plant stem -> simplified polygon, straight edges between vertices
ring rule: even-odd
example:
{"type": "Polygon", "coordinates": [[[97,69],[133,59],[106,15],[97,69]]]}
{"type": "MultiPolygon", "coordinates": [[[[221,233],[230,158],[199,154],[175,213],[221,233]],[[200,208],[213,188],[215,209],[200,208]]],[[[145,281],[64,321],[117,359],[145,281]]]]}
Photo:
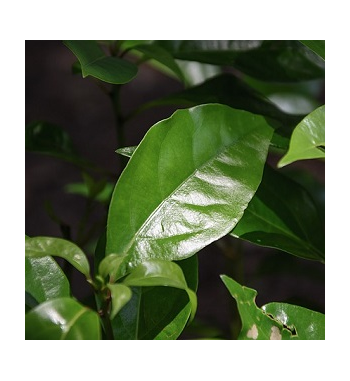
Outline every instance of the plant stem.
{"type": "Polygon", "coordinates": [[[100,312],[101,319],[103,323],[104,331],[105,329],[106,339],[109,340],[114,340],[114,336],[113,329],[111,324],[109,312],[111,300],[111,298],[109,290],[107,290],[108,294],[104,296],[103,297],[103,303],[102,308],[100,312]]]}

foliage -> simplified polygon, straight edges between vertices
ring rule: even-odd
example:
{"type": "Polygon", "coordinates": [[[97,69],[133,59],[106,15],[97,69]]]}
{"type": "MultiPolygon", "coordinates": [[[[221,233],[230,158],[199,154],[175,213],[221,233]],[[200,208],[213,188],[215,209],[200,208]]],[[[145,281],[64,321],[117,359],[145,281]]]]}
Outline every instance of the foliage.
{"type": "MultiPolygon", "coordinates": [[[[287,113],[271,94],[274,88],[287,90],[290,99],[311,81],[324,81],[324,41],[67,41],[63,42],[79,60],[73,66],[74,72],[94,79],[107,92],[116,116],[119,147],[116,151],[126,165],[121,174],[111,174],[77,154],[69,135],[61,128],[45,121],[34,121],[26,127],[26,151],[50,155],[74,164],[81,170],[83,183],[66,184],[66,192],[78,194],[87,199],[86,220],[93,205],[99,203],[109,208],[103,225],[96,225],[100,238],[96,244],[92,259],[85,248],[91,237],[90,231],[81,231],[74,243],[70,237],[25,237],[26,339],[177,339],[184,330],[196,326],[198,267],[202,249],[214,242],[222,242],[229,237],[234,242],[247,241],[254,245],[269,247],[306,260],[325,262],[323,206],[317,196],[320,187],[311,187],[293,179],[279,168],[305,160],[325,160],[325,105],[318,104],[307,112],[287,113]],[[182,91],[143,104],[128,115],[123,112],[120,100],[120,88],[138,75],[138,66],[147,64],[183,83],[182,91]],[[148,109],[163,105],[174,105],[179,108],[174,114],[151,127],[137,146],[127,147],[123,141],[125,122],[148,109]],[[64,271],[66,262],[81,274],[93,290],[94,300],[87,303],[74,297],[70,289],[71,278],[69,272],[64,271]],[[208,67],[215,67],[216,77],[208,76],[208,67]],[[277,166],[269,159],[273,154],[279,158],[277,166]],[[192,78],[193,67],[199,76],[192,78]]],[[[256,291],[239,283],[229,273],[220,277],[235,300],[242,323],[235,339],[325,339],[325,314],[301,306],[283,302],[270,302],[259,309],[255,303],[256,291]]]]}

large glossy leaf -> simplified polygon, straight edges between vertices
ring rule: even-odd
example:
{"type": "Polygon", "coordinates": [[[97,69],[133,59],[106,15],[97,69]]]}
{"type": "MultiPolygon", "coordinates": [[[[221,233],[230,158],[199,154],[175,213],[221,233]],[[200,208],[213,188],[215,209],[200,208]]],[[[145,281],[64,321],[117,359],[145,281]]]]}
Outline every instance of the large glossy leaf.
{"type": "Polygon", "coordinates": [[[64,297],[51,300],[41,304],[26,314],[25,319],[25,336],[26,340],[97,340],[101,338],[99,317],[97,313],[82,305],[71,298],[64,297]]]}
{"type": "Polygon", "coordinates": [[[68,280],[60,267],[53,258],[48,256],[40,258],[25,258],[25,291],[31,295],[35,299],[37,303],[41,303],[47,300],[66,296],[70,296],[70,288],[68,280]]]}
{"type": "Polygon", "coordinates": [[[310,310],[296,306],[288,305],[281,303],[273,303],[262,308],[258,308],[255,303],[257,292],[250,288],[241,285],[224,274],[221,278],[231,295],[236,301],[242,324],[242,328],[240,333],[238,339],[249,340],[249,339],[258,340],[275,340],[306,339],[310,340],[315,339],[324,339],[324,333],[325,329],[324,322],[324,317],[320,314],[310,310]]]}
{"type": "Polygon", "coordinates": [[[213,40],[207,41],[198,41],[184,40],[182,41],[157,41],[156,44],[161,46],[168,51],[176,58],[180,59],[220,65],[231,65],[242,72],[255,78],[270,81],[282,81],[280,82],[307,80],[324,77],[324,61],[318,56],[297,41],[217,41],[213,40]]]}
{"type": "Polygon", "coordinates": [[[301,42],[325,60],[325,40],[300,40],[301,42]]]}
{"type": "Polygon", "coordinates": [[[299,339],[304,340],[325,340],[325,315],[321,313],[298,306],[285,303],[279,303],[273,302],[262,306],[262,310],[266,313],[272,316],[276,320],[277,320],[285,326],[292,330],[295,330],[299,339]]]}
{"type": "Polygon", "coordinates": [[[64,41],[64,43],[74,54],[78,59],[81,65],[83,77],[91,76],[108,83],[115,84],[123,84],[132,80],[137,75],[137,66],[130,62],[115,57],[107,56],[96,41],[90,41],[86,40],[84,41],[64,41]]]}
{"type": "MultiPolygon", "coordinates": [[[[181,333],[185,327],[191,314],[192,308],[187,294],[182,290],[171,287],[132,287],[133,291],[133,297],[118,314],[112,322],[115,339],[126,340],[142,339],[171,340],[176,339],[181,333]]],[[[196,290],[198,281],[198,267],[197,256],[195,255],[187,259],[176,262],[181,268],[185,277],[188,287],[192,290],[196,290]]]]}
{"type": "Polygon", "coordinates": [[[238,222],[260,183],[270,141],[273,131],[264,118],[247,112],[233,109],[223,105],[209,104],[175,112],[173,116],[158,123],[149,130],[129,161],[116,186],[110,205],[107,229],[107,253],[116,253],[126,256],[124,267],[119,268],[122,273],[148,259],[156,258],[170,260],[177,260],[189,257],[212,242],[227,234],[238,222]]]}
{"type": "Polygon", "coordinates": [[[123,280],[123,284],[130,286],[138,286],[142,287],[157,286],[166,286],[181,289],[187,292],[191,306],[191,321],[193,318],[197,308],[197,300],[196,295],[187,285],[184,275],[180,266],[172,262],[161,260],[148,260],[139,265],[123,280]]]}
{"type": "Polygon", "coordinates": [[[36,258],[48,256],[57,256],[65,259],[88,278],[90,278],[90,267],[87,258],[82,250],[76,245],[69,241],[60,238],[50,237],[34,237],[25,240],[25,253],[26,257],[31,258],[36,258]]]}
{"type": "Polygon", "coordinates": [[[279,168],[299,160],[321,158],[325,158],[325,106],[321,106],[305,117],[295,128],[292,135],[288,152],[282,158],[278,164],[279,168]]]}
{"type": "Polygon", "coordinates": [[[259,245],[277,248],[297,256],[308,259],[320,260],[324,261],[324,227],[320,221],[320,217],[313,200],[307,191],[301,186],[267,165],[266,164],[262,181],[256,193],[245,211],[243,216],[236,226],[230,234],[232,235],[259,245]]]}

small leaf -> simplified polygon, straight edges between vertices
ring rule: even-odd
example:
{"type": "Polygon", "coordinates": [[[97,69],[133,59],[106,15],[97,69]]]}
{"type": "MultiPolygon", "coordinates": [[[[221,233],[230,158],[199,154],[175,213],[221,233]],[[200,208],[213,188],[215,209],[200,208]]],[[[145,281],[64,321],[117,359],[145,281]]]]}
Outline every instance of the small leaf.
{"type": "Polygon", "coordinates": [[[180,80],[184,82],[185,80],[184,76],[180,68],[170,53],[166,50],[159,46],[152,44],[140,44],[132,47],[132,49],[136,50],[144,54],[146,58],[155,60],[162,64],[171,70],[180,80]]]}
{"type": "Polygon", "coordinates": [[[130,300],[132,296],[132,292],[130,288],[125,285],[121,284],[108,284],[107,286],[111,293],[112,306],[110,315],[110,319],[114,319],[114,318],[117,314],[130,300]]]}
{"type": "Polygon", "coordinates": [[[295,128],[292,134],[289,149],[285,156],[279,161],[278,166],[279,168],[299,160],[321,158],[325,158],[325,106],[321,106],[305,117],[295,128]]]}
{"type": "Polygon", "coordinates": [[[321,313],[298,306],[285,303],[280,303],[272,302],[274,303],[269,303],[263,306],[262,309],[265,313],[272,315],[274,319],[286,326],[290,329],[295,330],[297,335],[300,340],[325,340],[325,315],[321,313]]]}
{"type": "MultiPolygon", "coordinates": [[[[192,310],[188,295],[180,289],[171,287],[132,287],[133,293],[132,298],[118,314],[112,322],[113,329],[115,338],[121,340],[132,340],[136,339],[151,340],[174,340],[181,334],[187,323],[192,310]]],[[[185,277],[188,287],[193,290],[197,290],[198,278],[198,263],[197,256],[195,255],[187,259],[176,262],[181,268],[185,277]]]]}
{"type": "Polygon", "coordinates": [[[65,259],[88,278],[90,278],[90,267],[87,258],[82,250],[77,246],[71,242],[60,238],[48,237],[35,237],[26,240],[25,245],[25,251],[26,257],[32,258],[36,258],[48,256],[57,256],[65,259]]]}
{"type": "Polygon", "coordinates": [[[139,286],[143,287],[148,286],[167,286],[181,289],[187,292],[191,305],[191,321],[193,318],[197,308],[197,300],[196,295],[192,290],[188,288],[184,275],[180,267],[176,264],[172,262],[161,260],[148,260],[139,265],[124,279],[123,284],[130,286],[139,286]]]}
{"type": "Polygon", "coordinates": [[[110,277],[115,281],[118,279],[117,274],[119,273],[119,269],[124,260],[124,257],[117,254],[112,253],[103,258],[99,265],[98,272],[103,278],[110,277]]]}
{"type": "Polygon", "coordinates": [[[262,246],[273,247],[303,258],[324,261],[324,233],[323,226],[320,222],[320,217],[313,200],[307,191],[301,186],[277,171],[266,165],[261,183],[256,193],[245,211],[243,216],[231,233],[232,236],[240,238],[262,246]]]}
{"type": "Polygon", "coordinates": [[[128,147],[123,147],[116,150],[115,152],[122,155],[127,157],[131,157],[133,153],[137,147],[138,146],[132,146],[128,147]]]}
{"type": "Polygon", "coordinates": [[[86,41],[64,41],[64,44],[73,52],[80,62],[83,77],[90,76],[94,77],[102,81],[113,84],[123,84],[132,80],[136,75],[138,70],[136,65],[130,62],[115,57],[107,56],[105,54],[96,41],[86,41]]]}
{"type": "Polygon", "coordinates": [[[68,280],[60,267],[51,256],[46,256],[41,258],[25,258],[25,291],[31,295],[39,303],[59,297],[70,296],[70,288],[68,280]]]}
{"type": "Polygon", "coordinates": [[[97,340],[101,338],[99,317],[97,313],[83,306],[73,299],[66,297],[50,300],[41,304],[33,309],[25,315],[25,336],[26,340],[97,340]]]}

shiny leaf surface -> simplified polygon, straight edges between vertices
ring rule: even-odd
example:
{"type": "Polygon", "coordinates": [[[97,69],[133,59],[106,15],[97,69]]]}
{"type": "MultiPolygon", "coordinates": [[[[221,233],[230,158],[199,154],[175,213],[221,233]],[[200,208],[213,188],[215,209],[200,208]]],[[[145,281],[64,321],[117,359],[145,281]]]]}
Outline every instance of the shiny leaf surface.
{"type": "Polygon", "coordinates": [[[302,43],[309,48],[318,55],[325,60],[325,40],[301,40],[301,44],[302,43]]]}
{"type": "MultiPolygon", "coordinates": [[[[187,323],[191,313],[191,305],[188,297],[186,293],[179,289],[171,287],[132,287],[133,291],[133,297],[118,314],[112,322],[114,334],[114,338],[122,340],[130,339],[157,340],[174,340],[180,335],[187,323]]],[[[193,290],[197,290],[198,276],[198,267],[197,256],[195,255],[187,259],[176,262],[181,268],[185,277],[188,287],[193,290]]]]}
{"type": "Polygon", "coordinates": [[[231,295],[236,301],[242,323],[242,328],[240,333],[238,339],[247,340],[251,339],[256,340],[275,340],[306,339],[308,340],[324,338],[324,315],[296,306],[289,305],[282,303],[272,303],[267,305],[262,308],[258,308],[255,303],[257,292],[250,288],[241,285],[224,274],[221,278],[231,295]]]}
{"type": "Polygon", "coordinates": [[[128,147],[123,147],[116,150],[115,152],[126,157],[131,157],[133,153],[137,147],[138,146],[130,146],[128,147]]]}
{"type": "Polygon", "coordinates": [[[197,308],[197,300],[196,295],[192,290],[188,288],[185,278],[180,266],[172,262],[161,260],[148,260],[139,265],[127,276],[123,282],[123,284],[130,286],[139,286],[143,287],[156,286],[166,286],[181,289],[187,292],[191,305],[191,321],[193,318],[197,308]]]}
{"type": "Polygon", "coordinates": [[[114,281],[117,280],[117,274],[119,273],[119,269],[124,260],[124,257],[117,254],[112,253],[103,258],[100,263],[98,269],[98,273],[104,278],[108,277],[108,276],[112,278],[114,281]]]}
{"type": "Polygon", "coordinates": [[[97,313],[83,306],[71,298],[64,297],[51,300],[41,304],[26,314],[25,319],[25,336],[26,340],[97,340],[101,338],[99,317],[97,313]]]}
{"type": "Polygon", "coordinates": [[[112,306],[110,314],[110,319],[114,319],[114,318],[118,313],[130,300],[132,296],[132,292],[130,288],[125,285],[121,284],[108,284],[107,286],[111,293],[111,300],[112,306]]]}
{"type": "Polygon", "coordinates": [[[115,84],[123,84],[132,80],[137,75],[137,66],[130,62],[115,57],[107,56],[105,54],[96,41],[64,41],[64,43],[74,54],[78,59],[81,65],[83,77],[91,76],[108,83],[115,84]]]}
{"type": "Polygon", "coordinates": [[[223,105],[210,104],[186,110],[179,110],[171,117],[158,123],[149,130],[129,161],[116,186],[110,205],[107,229],[107,253],[118,253],[126,256],[125,265],[119,269],[122,273],[148,259],[156,259],[177,260],[189,257],[212,242],[227,234],[236,225],[260,183],[270,141],[273,131],[264,118],[244,111],[235,110],[223,105]],[[146,188],[148,196],[144,198],[146,188]]]}
{"type": "Polygon", "coordinates": [[[325,158],[325,106],[321,106],[305,117],[295,128],[292,134],[289,149],[285,156],[279,161],[278,166],[279,168],[299,160],[322,158],[325,158]]]}
{"type": "Polygon", "coordinates": [[[325,315],[321,313],[298,306],[285,303],[278,303],[274,302],[266,304],[261,309],[266,313],[273,316],[273,318],[292,330],[295,330],[297,335],[300,340],[325,340],[325,315]]]}
{"type": "Polygon", "coordinates": [[[156,44],[161,46],[172,54],[177,59],[187,60],[219,65],[230,65],[246,74],[258,79],[269,81],[292,82],[302,80],[309,80],[324,77],[324,61],[318,56],[297,41],[227,41],[223,40],[219,41],[212,40],[208,41],[198,41],[184,40],[182,41],[156,41],[156,44]]]}
{"type": "Polygon", "coordinates": [[[65,259],[88,278],[90,278],[90,269],[88,260],[83,251],[76,245],[69,241],[60,238],[50,237],[34,237],[26,240],[25,245],[25,253],[26,257],[31,258],[36,258],[48,256],[57,256],[65,259]]]}
{"type": "Polygon", "coordinates": [[[314,202],[308,192],[301,186],[277,171],[266,165],[261,183],[256,193],[245,211],[243,216],[236,226],[230,234],[232,235],[259,245],[273,247],[303,258],[324,261],[324,229],[320,222],[320,218],[314,202]]]}
{"type": "Polygon", "coordinates": [[[52,299],[60,297],[70,296],[70,288],[68,280],[60,267],[53,258],[48,256],[40,258],[25,258],[25,291],[28,293],[39,303],[52,299]]]}

